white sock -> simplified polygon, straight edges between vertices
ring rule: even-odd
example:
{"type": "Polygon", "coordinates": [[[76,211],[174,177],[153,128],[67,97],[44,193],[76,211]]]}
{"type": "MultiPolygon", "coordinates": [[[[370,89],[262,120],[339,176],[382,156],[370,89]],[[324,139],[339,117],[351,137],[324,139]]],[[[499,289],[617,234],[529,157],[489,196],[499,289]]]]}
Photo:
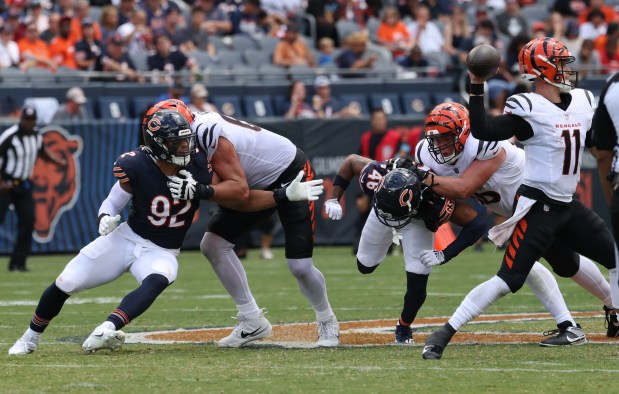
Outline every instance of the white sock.
{"type": "Polygon", "coordinates": [[[254,299],[250,302],[245,304],[239,305],[238,303],[237,306],[238,311],[246,317],[252,319],[260,317],[262,315],[262,311],[259,308],[254,299]]]}
{"type": "Polygon", "coordinates": [[[525,282],[548,311],[554,318],[557,324],[566,321],[570,321],[574,327],[576,324],[567,307],[554,276],[547,268],[538,262],[535,262],[525,282]]]}
{"type": "Polygon", "coordinates": [[[602,301],[604,305],[610,308],[613,308],[613,304],[611,294],[611,288],[610,286],[597,266],[593,261],[586,257],[580,255],[580,265],[579,270],[571,279],[594,296],[602,301]]]}
{"type": "Polygon", "coordinates": [[[612,303],[614,308],[619,308],[619,285],[617,282],[618,278],[617,273],[617,268],[614,268],[609,270],[609,276],[610,290],[612,299],[612,303]]]}
{"type": "Polygon", "coordinates": [[[40,335],[43,333],[41,333],[34,331],[30,328],[28,328],[24,334],[23,333],[22,339],[28,342],[32,342],[33,343],[38,344],[40,340],[40,335]]]}
{"type": "Polygon", "coordinates": [[[320,271],[314,266],[311,258],[305,258],[303,259],[288,259],[288,265],[291,272],[297,280],[301,292],[305,296],[312,306],[316,314],[317,321],[326,321],[334,314],[329,303],[327,295],[326,283],[324,277],[320,271]]]}
{"type": "Polygon", "coordinates": [[[116,331],[116,327],[115,326],[112,322],[108,321],[106,321],[97,327],[97,329],[101,328],[103,329],[107,329],[111,330],[116,331]]]}
{"type": "Polygon", "coordinates": [[[493,303],[501,297],[510,292],[509,288],[503,280],[495,276],[471,290],[465,298],[449,320],[448,323],[457,331],[465,324],[469,322],[473,319],[478,316],[493,303]]]}

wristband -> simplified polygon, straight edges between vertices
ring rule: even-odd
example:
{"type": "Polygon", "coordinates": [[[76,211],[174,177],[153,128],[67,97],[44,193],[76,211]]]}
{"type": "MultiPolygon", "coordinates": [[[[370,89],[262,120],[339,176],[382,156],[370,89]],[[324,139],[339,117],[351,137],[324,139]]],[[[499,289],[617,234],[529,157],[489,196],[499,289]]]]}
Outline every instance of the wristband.
{"type": "Polygon", "coordinates": [[[469,93],[472,95],[483,95],[484,93],[484,84],[475,84],[471,83],[470,85],[470,89],[469,93]]]}
{"type": "Polygon", "coordinates": [[[279,188],[281,189],[277,189],[273,190],[273,195],[276,205],[280,205],[282,203],[288,202],[289,200],[286,194],[286,188],[279,188]]]}
{"type": "Polygon", "coordinates": [[[214,196],[215,192],[212,186],[200,184],[196,184],[196,198],[199,199],[205,200],[209,200],[214,196]]]}
{"type": "Polygon", "coordinates": [[[333,186],[338,186],[342,188],[344,190],[346,190],[350,183],[351,182],[347,180],[338,174],[337,174],[334,179],[333,182],[333,186]]]}

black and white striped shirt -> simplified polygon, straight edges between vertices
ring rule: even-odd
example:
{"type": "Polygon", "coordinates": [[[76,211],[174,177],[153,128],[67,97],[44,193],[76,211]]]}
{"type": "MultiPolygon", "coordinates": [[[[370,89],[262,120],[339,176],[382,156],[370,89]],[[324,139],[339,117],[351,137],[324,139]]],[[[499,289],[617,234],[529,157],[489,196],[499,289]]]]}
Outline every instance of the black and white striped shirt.
{"type": "Polygon", "coordinates": [[[615,173],[619,173],[619,111],[616,109],[619,108],[619,73],[608,79],[606,84],[601,93],[598,106],[593,121],[593,129],[592,144],[600,150],[614,150],[614,155],[611,167],[611,171],[615,173]]]}
{"type": "Polygon", "coordinates": [[[37,156],[42,146],[42,136],[37,133],[27,134],[19,133],[19,125],[16,124],[0,134],[0,175],[3,179],[28,180],[32,174],[37,156]]]}

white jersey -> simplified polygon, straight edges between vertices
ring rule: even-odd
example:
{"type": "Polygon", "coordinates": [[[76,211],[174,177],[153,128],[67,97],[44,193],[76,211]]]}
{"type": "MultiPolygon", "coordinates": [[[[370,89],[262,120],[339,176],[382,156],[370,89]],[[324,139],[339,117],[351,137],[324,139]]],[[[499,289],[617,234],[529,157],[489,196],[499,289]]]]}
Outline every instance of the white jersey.
{"type": "Polygon", "coordinates": [[[522,184],[525,159],[524,151],[506,141],[479,141],[470,134],[465,143],[464,149],[460,154],[455,164],[438,164],[429,152],[427,140],[423,139],[419,142],[415,151],[416,161],[430,167],[434,173],[440,176],[459,176],[469,167],[474,160],[488,160],[497,156],[503,148],[506,153],[505,160],[501,165],[473,196],[495,213],[507,217],[511,216],[513,203],[518,187],[522,184]]]}
{"type": "Polygon", "coordinates": [[[505,113],[520,116],[530,124],[534,133],[533,137],[521,142],[525,146],[526,160],[523,183],[544,192],[547,196],[557,201],[570,202],[576,190],[580,174],[580,167],[585,143],[586,133],[590,130],[595,107],[594,97],[590,91],[581,89],[575,89],[570,92],[572,100],[569,106],[565,111],[543,97],[535,93],[518,94],[510,97],[506,102],[505,113]]]}
{"type": "Polygon", "coordinates": [[[191,126],[197,134],[198,143],[201,149],[206,150],[209,161],[217,148],[220,137],[225,138],[232,143],[239,158],[240,164],[244,171],[250,189],[263,189],[271,185],[294,160],[297,150],[296,146],[288,139],[258,126],[214,112],[195,113],[195,118],[191,126]]]}

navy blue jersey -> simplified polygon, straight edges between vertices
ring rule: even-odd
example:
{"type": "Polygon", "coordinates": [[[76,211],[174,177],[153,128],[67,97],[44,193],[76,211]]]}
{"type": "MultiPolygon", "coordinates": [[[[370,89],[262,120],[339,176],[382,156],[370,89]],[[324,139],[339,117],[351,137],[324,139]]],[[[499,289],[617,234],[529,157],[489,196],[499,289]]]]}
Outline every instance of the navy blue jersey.
{"type": "MultiPolygon", "coordinates": [[[[415,218],[423,220],[427,229],[433,232],[437,231],[438,227],[449,220],[455,208],[455,201],[435,194],[429,187],[424,189],[422,196],[423,196],[418,212],[415,218]]],[[[376,161],[369,162],[362,170],[359,176],[359,184],[364,193],[371,197],[373,197],[376,188],[383,177],[390,171],[396,168],[410,168],[418,166],[409,160],[400,160],[394,163],[393,159],[380,162],[376,161]]],[[[425,170],[430,170],[426,167],[425,170]]]]}
{"type": "MultiPolygon", "coordinates": [[[[114,174],[120,183],[129,182],[133,191],[132,202],[128,220],[128,224],[135,233],[163,248],[174,249],[180,248],[196,211],[199,207],[199,200],[180,200],[172,198],[170,191],[167,185],[168,178],[160,169],[144,149],[141,147],[133,151],[125,153],[118,158],[114,164],[114,174]]],[[[198,152],[189,166],[184,168],[190,172],[195,180],[203,184],[210,184],[212,179],[212,169],[204,153],[198,152]]]]}

